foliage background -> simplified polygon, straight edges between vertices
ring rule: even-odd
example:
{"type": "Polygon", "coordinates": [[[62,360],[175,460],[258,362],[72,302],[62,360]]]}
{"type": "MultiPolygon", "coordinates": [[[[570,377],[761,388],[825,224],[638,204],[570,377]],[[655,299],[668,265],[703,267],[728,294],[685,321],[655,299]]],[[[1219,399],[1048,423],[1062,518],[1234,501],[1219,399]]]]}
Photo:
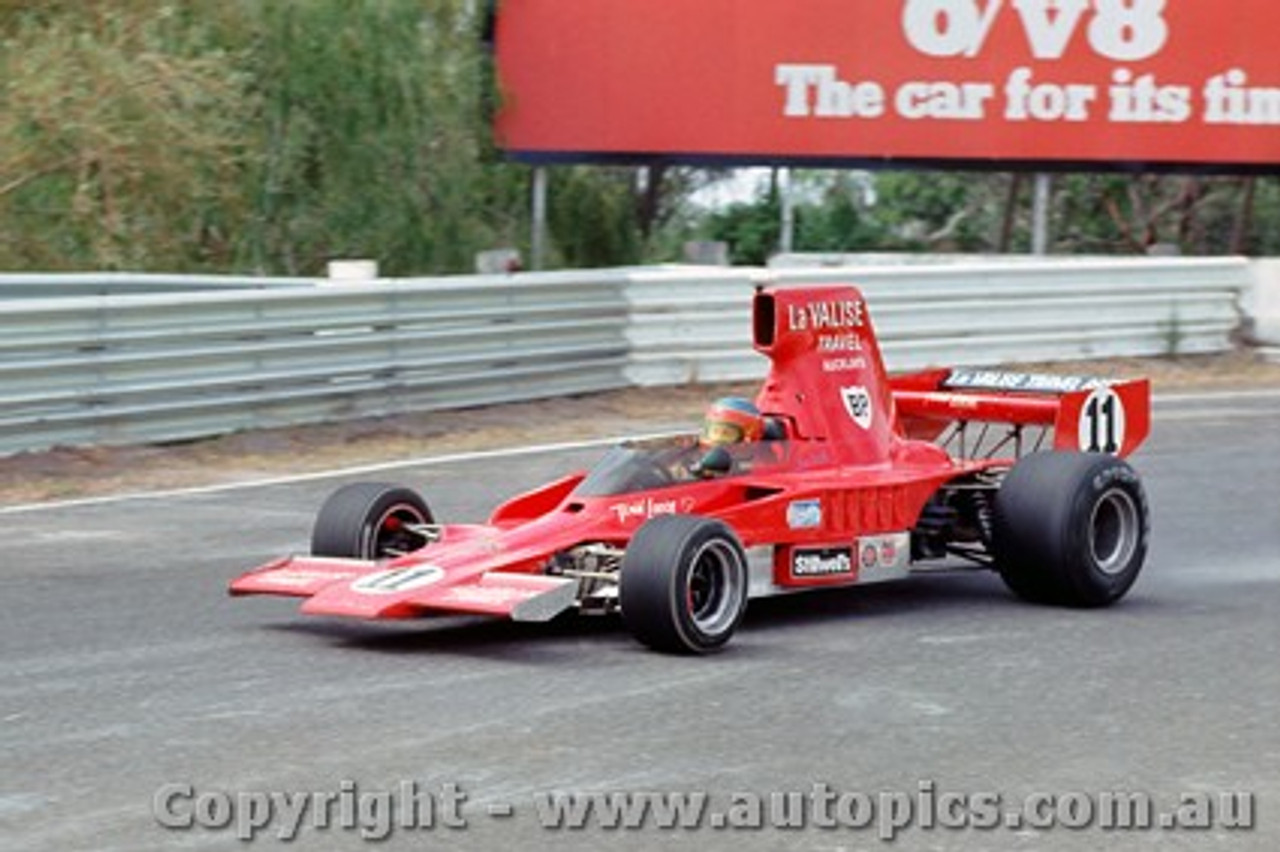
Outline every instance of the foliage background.
{"type": "MultiPolygon", "coordinates": [[[[376,257],[387,275],[470,271],[474,252],[506,245],[528,250],[530,172],[504,160],[491,141],[490,121],[497,99],[480,3],[463,0],[0,0],[0,270],[108,269],[316,274],[334,257],[376,257]]],[[[762,263],[778,246],[780,209],[776,187],[766,186],[753,198],[713,210],[697,205],[697,189],[724,177],[718,172],[668,167],[648,169],[552,168],[549,213],[551,265],[596,266],[677,260],[686,239],[725,239],[735,262],[762,263]]],[[[1030,181],[1001,173],[804,172],[796,215],[797,251],[1025,251],[1030,241],[1030,181]]],[[[1175,244],[1187,254],[1280,254],[1280,179],[1119,175],[1062,175],[1054,180],[1054,252],[1137,254],[1158,243],[1175,244]]]]}

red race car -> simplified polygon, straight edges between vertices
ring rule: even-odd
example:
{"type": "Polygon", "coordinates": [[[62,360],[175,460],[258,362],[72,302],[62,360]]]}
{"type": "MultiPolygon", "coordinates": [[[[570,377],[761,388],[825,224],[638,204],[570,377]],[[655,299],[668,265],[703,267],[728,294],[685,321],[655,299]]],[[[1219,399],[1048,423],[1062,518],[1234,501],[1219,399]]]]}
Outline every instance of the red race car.
{"type": "Polygon", "coordinates": [[[314,524],[310,555],[280,558],[231,582],[232,595],[270,594],[305,598],[303,613],[379,620],[466,613],[542,622],[567,611],[620,615],[636,638],[654,649],[690,653],[715,651],[731,639],[750,597],[897,579],[923,563],[960,559],[997,572],[1017,595],[1039,602],[1091,608],[1114,603],[1133,585],[1145,558],[1149,526],[1147,501],[1137,473],[1123,460],[1149,433],[1149,384],[1050,375],[943,369],[891,378],[886,373],[863,296],[854,286],[761,288],[753,301],[753,344],[772,364],[755,402],[728,399],[714,406],[703,434],[633,443],[614,448],[589,472],[578,472],[500,505],[485,524],[439,524],[416,491],[382,483],[349,484],[328,497],[314,524]]]}

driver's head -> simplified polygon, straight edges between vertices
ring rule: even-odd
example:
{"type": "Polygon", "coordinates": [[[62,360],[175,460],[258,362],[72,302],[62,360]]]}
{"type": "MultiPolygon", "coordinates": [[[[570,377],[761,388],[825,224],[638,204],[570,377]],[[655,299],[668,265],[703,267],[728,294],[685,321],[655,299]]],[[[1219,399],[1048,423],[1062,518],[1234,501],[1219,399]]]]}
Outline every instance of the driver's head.
{"type": "Polygon", "coordinates": [[[763,418],[755,405],[746,399],[735,397],[726,397],[716,401],[707,409],[699,442],[704,446],[714,446],[760,440],[763,432],[763,418]]]}

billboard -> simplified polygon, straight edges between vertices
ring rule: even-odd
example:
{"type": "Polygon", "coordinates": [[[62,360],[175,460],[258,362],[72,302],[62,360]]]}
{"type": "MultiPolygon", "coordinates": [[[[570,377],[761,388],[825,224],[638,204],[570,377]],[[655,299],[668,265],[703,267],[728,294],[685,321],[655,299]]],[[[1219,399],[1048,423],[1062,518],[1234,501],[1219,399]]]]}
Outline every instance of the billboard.
{"type": "Polygon", "coordinates": [[[497,13],[496,50],[502,101],[495,128],[500,145],[517,158],[532,161],[608,159],[827,164],[960,161],[975,165],[1115,165],[1280,170],[1280,4],[1273,0],[655,0],[503,0],[497,13]]]}

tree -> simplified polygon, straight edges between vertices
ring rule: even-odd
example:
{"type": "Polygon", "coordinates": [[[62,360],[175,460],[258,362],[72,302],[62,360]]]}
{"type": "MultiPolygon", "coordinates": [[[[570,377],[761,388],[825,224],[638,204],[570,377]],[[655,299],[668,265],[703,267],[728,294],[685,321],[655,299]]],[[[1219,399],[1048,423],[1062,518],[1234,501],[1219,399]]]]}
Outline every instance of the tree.
{"type": "Polygon", "coordinates": [[[572,267],[602,267],[639,263],[642,255],[642,240],[633,175],[630,170],[574,167],[554,170],[549,193],[549,226],[560,264],[572,267]]]}
{"type": "Polygon", "coordinates": [[[876,217],[867,197],[870,189],[862,174],[855,175],[847,172],[812,173],[815,178],[807,188],[804,172],[797,177],[802,201],[796,207],[795,246],[798,251],[819,252],[851,252],[881,250],[889,237],[883,223],[876,217]]]}
{"type": "Polygon", "coordinates": [[[469,270],[473,251],[526,234],[525,171],[500,162],[492,148],[483,107],[491,87],[473,3],[468,0],[281,0],[216,4],[157,0],[49,4],[0,0],[8,5],[0,67],[7,85],[0,92],[0,264],[10,268],[244,269],[266,273],[318,273],[332,256],[376,257],[389,275],[469,270]]]}
{"type": "Polygon", "coordinates": [[[781,206],[776,186],[772,186],[754,201],[734,203],[724,210],[710,214],[706,226],[707,236],[711,239],[725,242],[729,246],[731,262],[735,264],[764,265],[770,256],[778,250],[781,232],[781,206]]]}
{"type": "Polygon", "coordinates": [[[252,46],[250,68],[262,91],[256,123],[262,131],[261,154],[251,180],[255,211],[242,248],[246,261],[256,269],[282,268],[291,272],[315,271],[328,257],[343,256],[376,257],[389,274],[469,269],[474,250],[509,238],[525,220],[524,205],[516,203],[524,178],[517,170],[493,161],[482,109],[486,76],[478,22],[466,0],[383,0],[373,3],[339,0],[280,0],[256,6],[261,34],[252,46]]]}
{"type": "Polygon", "coordinates": [[[1265,202],[1257,199],[1257,184],[1253,179],[1168,175],[1078,174],[1059,178],[1055,212],[1060,223],[1057,250],[1078,253],[1145,253],[1157,244],[1174,245],[1185,255],[1213,255],[1249,251],[1251,246],[1260,248],[1254,214],[1265,202]]]}
{"type": "Polygon", "coordinates": [[[7,84],[0,92],[0,264],[12,268],[185,268],[194,261],[228,265],[233,228],[244,208],[238,189],[250,133],[242,119],[251,96],[246,79],[218,43],[219,19],[187,19],[157,2],[141,1],[125,7],[106,4],[36,6],[12,9],[0,57],[0,73],[7,84]]]}

